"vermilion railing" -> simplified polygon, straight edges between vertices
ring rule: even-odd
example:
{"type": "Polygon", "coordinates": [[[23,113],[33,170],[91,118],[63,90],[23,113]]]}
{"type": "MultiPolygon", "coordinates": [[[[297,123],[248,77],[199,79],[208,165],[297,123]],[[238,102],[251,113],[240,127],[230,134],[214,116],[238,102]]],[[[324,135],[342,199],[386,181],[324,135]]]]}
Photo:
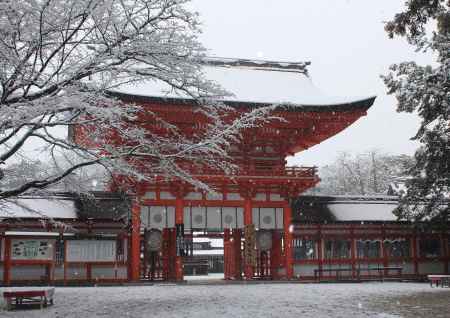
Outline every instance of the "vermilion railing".
{"type": "Polygon", "coordinates": [[[226,174],[222,171],[218,169],[213,169],[205,167],[197,168],[190,167],[185,170],[191,171],[193,175],[196,175],[200,176],[205,175],[224,175],[242,177],[248,176],[267,177],[276,177],[299,178],[312,178],[312,179],[317,177],[317,167],[300,167],[296,166],[284,167],[276,167],[272,166],[270,167],[241,167],[230,172],[231,173],[226,174]]]}

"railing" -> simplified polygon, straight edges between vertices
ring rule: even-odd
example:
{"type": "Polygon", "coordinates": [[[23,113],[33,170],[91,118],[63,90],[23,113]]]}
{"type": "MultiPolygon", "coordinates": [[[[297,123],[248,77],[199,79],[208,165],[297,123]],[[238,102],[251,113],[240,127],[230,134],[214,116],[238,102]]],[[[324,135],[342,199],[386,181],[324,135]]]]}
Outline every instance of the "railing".
{"type": "Polygon", "coordinates": [[[218,169],[214,169],[206,167],[183,167],[194,175],[199,176],[216,176],[223,175],[239,177],[267,177],[290,178],[311,179],[315,179],[317,176],[317,167],[305,167],[293,166],[287,167],[271,166],[259,167],[252,166],[248,167],[240,167],[234,170],[230,173],[226,174],[222,171],[218,169]]]}

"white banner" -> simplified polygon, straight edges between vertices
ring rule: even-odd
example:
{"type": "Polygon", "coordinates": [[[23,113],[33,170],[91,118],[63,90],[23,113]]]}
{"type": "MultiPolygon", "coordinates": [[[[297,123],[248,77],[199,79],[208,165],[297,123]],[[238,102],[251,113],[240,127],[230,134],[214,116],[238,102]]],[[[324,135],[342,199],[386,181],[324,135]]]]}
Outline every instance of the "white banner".
{"type": "Polygon", "coordinates": [[[116,260],[116,241],[110,240],[68,240],[67,243],[67,253],[66,260],[69,262],[112,262],[116,260]]]}

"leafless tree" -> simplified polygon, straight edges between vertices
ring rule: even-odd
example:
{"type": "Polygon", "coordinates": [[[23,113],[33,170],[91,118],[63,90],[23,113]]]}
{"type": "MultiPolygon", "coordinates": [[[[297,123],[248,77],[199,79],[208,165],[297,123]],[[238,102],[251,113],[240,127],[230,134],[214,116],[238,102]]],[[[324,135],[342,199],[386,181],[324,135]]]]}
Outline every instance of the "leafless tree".
{"type": "Polygon", "coordinates": [[[410,156],[402,155],[391,155],[385,154],[378,150],[371,150],[366,152],[354,155],[347,152],[340,153],[334,163],[321,168],[319,173],[322,180],[315,192],[327,194],[350,195],[359,195],[382,194],[387,192],[391,182],[398,178],[407,175],[408,171],[413,164],[413,160],[410,156]]]}

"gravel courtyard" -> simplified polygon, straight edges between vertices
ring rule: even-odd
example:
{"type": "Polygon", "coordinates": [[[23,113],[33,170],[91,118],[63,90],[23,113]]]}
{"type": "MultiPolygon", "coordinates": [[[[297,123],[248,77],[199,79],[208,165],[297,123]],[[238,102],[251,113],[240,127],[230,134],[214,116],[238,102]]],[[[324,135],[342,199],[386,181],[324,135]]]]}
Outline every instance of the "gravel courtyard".
{"type": "MultiPolygon", "coordinates": [[[[211,317],[311,317],[373,317],[384,318],[407,317],[449,317],[450,307],[450,289],[432,288],[427,284],[413,283],[378,283],[304,284],[267,284],[245,285],[214,285],[202,286],[188,285],[184,286],[176,285],[135,286],[131,287],[100,287],[56,288],[55,306],[40,311],[40,309],[8,312],[0,308],[0,317],[59,317],[63,318],[88,317],[211,317]]],[[[0,291],[8,290],[1,287],[0,291]]]]}

